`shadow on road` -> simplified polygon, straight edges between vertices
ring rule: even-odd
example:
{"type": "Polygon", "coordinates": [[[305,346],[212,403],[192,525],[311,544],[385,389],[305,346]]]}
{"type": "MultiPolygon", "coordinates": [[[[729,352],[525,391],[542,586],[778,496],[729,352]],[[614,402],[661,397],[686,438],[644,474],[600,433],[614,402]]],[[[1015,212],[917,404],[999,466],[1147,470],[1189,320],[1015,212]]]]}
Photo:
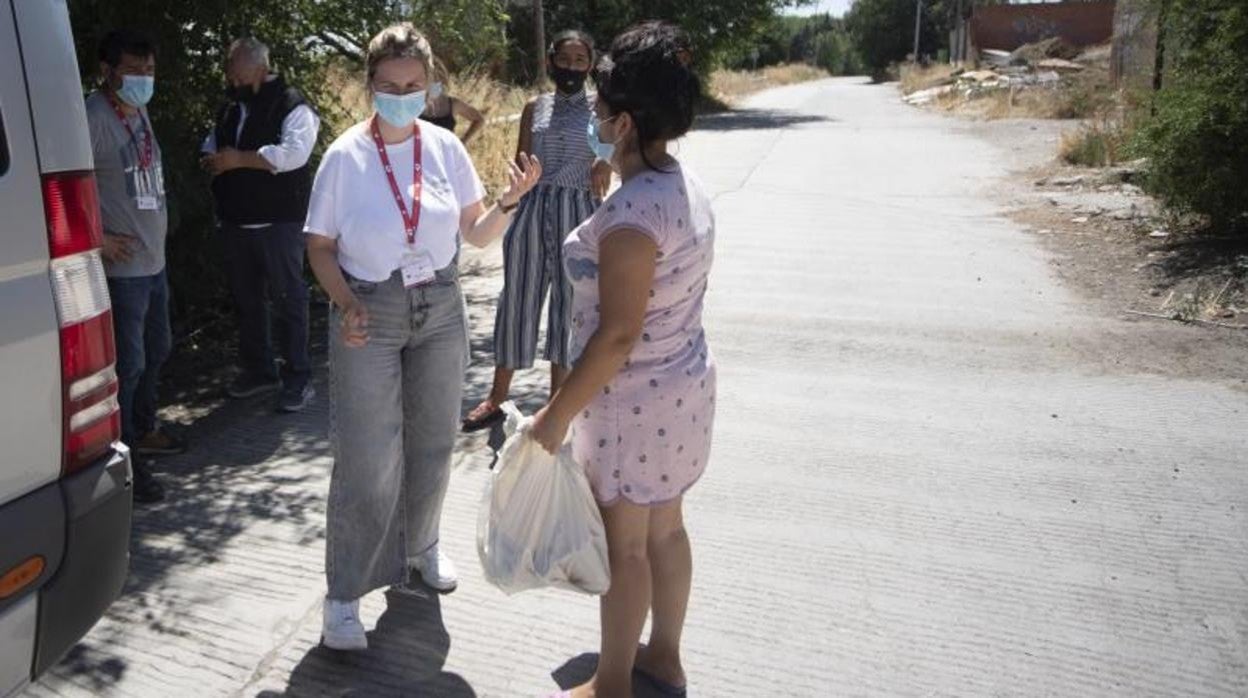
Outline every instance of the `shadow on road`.
{"type": "MultiPolygon", "coordinates": [[[[568,660],[563,666],[551,673],[552,677],[562,690],[566,690],[584,684],[592,678],[596,670],[599,657],[598,653],[584,653],[568,660]]],[[[634,679],[633,686],[633,698],[666,698],[666,695],[653,686],[641,680],[634,679]]]]}
{"type": "MultiPolygon", "coordinates": [[[[218,564],[239,538],[258,525],[281,524],[284,530],[294,529],[295,544],[321,547],[324,539],[325,507],[323,489],[331,456],[328,419],[327,334],[325,305],[313,304],[311,346],[316,397],[307,411],[296,415],[275,414],[272,396],[230,402],[221,397],[231,358],[221,355],[220,365],[191,367],[184,381],[172,380],[168,394],[193,424],[186,431],[192,444],[188,454],[158,459],[152,468],[168,489],[165,502],[137,506],[134,512],[130,572],[125,588],[102,622],[52,670],[45,685],[62,681],[102,693],[124,686],[128,663],[124,656],[133,628],[145,626],[167,636],[185,635],[189,604],[200,603],[205,590],[186,586],[183,573],[218,564]]],[[[395,694],[412,695],[411,686],[420,685],[417,695],[471,696],[473,692],[461,678],[439,674],[448,643],[436,599],[389,598],[390,609],[375,629],[374,648],[367,657],[341,665],[314,650],[291,679],[292,695],[308,694],[297,689],[312,686],[350,685],[351,673],[389,675],[387,686],[407,685],[395,694]],[[420,662],[398,656],[418,649],[420,662]],[[333,671],[343,672],[344,684],[333,671]]],[[[481,329],[492,327],[496,290],[478,283],[465,285],[474,338],[473,357],[464,388],[464,410],[471,409],[489,390],[492,377],[492,341],[481,329]]],[[[544,404],[550,374],[544,369],[517,372],[512,393],[521,408],[529,414],[544,404]]],[[[467,461],[479,444],[461,439],[451,467],[467,461]]],[[[498,270],[478,265],[464,269],[466,278],[492,276],[498,270]]],[[[489,435],[488,444],[496,448],[502,443],[500,426],[489,435]]],[[[375,685],[350,694],[378,696],[375,685]]],[[[228,596],[233,592],[228,583],[210,593],[228,596]]]]}
{"type": "Polygon", "coordinates": [[[1221,237],[1210,235],[1194,235],[1161,247],[1167,254],[1156,264],[1169,282],[1174,283],[1208,274],[1209,270],[1220,270],[1226,276],[1232,279],[1248,276],[1248,237],[1221,237]]]}
{"type": "MultiPolygon", "coordinates": [[[[187,600],[197,592],[176,582],[182,571],[217,564],[234,539],[261,521],[279,521],[294,527],[303,544],[318,544],[324,537],[324,501],[313,481],[324,479],[317,473],[291,464],[328,458],[327,408],[322,398],[302,415],[275,415],[271,397],[230,403],[197,421],[189,433],[192,448],[184,455],[159,459],[152,467],[168,489],[165,502],[135,506],[132,527],[130,572],[123,591],[102,622],[51,671],[49,678],[90,685],[98,692],[120,684],[128,666],[116,648],[126,646],[131,628],[142,625],[176,636],[186,622],[187,600]]],[[[319,396],[325,395],[324,376],[314,382],[319,396]]]]}
{"type": "Polygon", "coordinates": [[[819,123],[832,123],[837,121],[829,117],[778,110],[746,108],[699,116],[695,123],[695,129],[714,132],[756,130],[778,130],[803,125],[819,123]]]}
{"type": "Polygon", "coordinates": [[[472,697],[476,695],[466,680],[459,675],[443,671],[451,641],[442,619],[439,598],[433,593],[400,593],[391,591],[386,594],[387,608],[369,635],[369,650],[362,652],[340,652],[319,646],[313,647],[298,664],[290,676],[287,690],[283,693],[268,691],[259,693],[256,698],[270,698],[319,695],[352,696],[441,696],[449,698],[472,697]]]}

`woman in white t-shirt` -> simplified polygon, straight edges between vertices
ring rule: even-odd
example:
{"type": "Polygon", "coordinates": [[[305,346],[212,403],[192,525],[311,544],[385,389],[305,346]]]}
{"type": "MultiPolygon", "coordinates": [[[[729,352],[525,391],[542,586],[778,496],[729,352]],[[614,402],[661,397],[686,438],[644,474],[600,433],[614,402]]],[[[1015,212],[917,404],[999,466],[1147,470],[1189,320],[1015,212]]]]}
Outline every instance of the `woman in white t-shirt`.
{"type": "Polygon", "coordinates": [[[500,238],[517,203],[541,176],[540,162],[528,155],[512,166],[509,185],[496,204],[487,208],[482,184],[462,143],[444,129],[418,127],[432,73],[433,55],[427,40],[409,23],[389,27],[371,40],[367,56],[368,80],[376,114],[342,134],[326,151],[315,179],[306,226],[310,266],[332,301],[330,342],[331,426],[334,462],[329,495],[323,642],[333,649],[366,649],[367,639],[358,614],[358,599],[375,588],[412,583],[414,573],[437,592],[452,592],[456,584],[454,568],[438,547],[439,524],[459,415],[468,341],[464,299],[458,282],[457,261],[460,237],[480,247],[500,238]]]}

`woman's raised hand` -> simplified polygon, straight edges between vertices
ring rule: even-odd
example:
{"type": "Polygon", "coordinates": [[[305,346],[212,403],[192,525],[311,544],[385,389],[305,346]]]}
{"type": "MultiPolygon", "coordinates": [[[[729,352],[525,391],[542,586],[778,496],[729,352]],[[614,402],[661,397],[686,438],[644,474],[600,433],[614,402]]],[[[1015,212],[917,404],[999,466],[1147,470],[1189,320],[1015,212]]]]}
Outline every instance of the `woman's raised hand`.
{"type": "Polygon", "coordinates": [[[536,156],[525,153],[520,153],[517,161],[509,163],[508,186],[500,198],[501,204],[509,209],[519,203],[520,199],[533,188],[542,176],[542,166],[540,161],[536,156]]]}

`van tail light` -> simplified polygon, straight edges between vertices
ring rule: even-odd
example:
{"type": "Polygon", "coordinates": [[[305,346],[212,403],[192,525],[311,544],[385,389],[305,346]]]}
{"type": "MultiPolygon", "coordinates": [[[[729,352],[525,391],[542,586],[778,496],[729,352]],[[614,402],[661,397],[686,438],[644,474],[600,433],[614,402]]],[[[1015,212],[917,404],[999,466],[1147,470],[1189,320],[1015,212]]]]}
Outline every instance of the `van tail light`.
{"type": "Polygon", "coordinates": [[[67,475],[82,468],[107,452],[120,437],[120,412],[117,393],[119,388],[111,308],[101,251],[103,236],[95,179],[91,172],[45,174],[42,184],[51,255],[50,274],[59,319],[62,376],[63,458],[62,474],[67,475]]]}

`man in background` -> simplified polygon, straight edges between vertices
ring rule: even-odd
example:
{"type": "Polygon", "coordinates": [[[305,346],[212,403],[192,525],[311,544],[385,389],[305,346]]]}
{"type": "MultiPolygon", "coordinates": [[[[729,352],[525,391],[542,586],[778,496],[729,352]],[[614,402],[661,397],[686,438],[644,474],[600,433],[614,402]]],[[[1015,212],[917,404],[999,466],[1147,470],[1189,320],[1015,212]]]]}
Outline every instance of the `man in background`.
{"type": "Polygon", "coordinates": [[[238,363],[241,372],[227,389],[228,396],[238,399],[278,392],[277,409],[283,412],[301,412],[312,399],[308,337],[309,295],[303,272],[305,242],[302,230],[312,181],[308,163],[318,135],[320,119],[300,93],[271,71],[268,46],[253,38],[241,38],[230,46],[227,65],[228,103],[220,110],[214,130],[203,143],[203,165],[213,176],[212,187],[232,292],[237,306],[240,330],[238,363]],[[279,348],[276,353],[270,338],[271,319],[279,348]],[[274,354],[279,352],[283,362],[279,373],[274,354]]]}
{"type": "MultiPolygon", "coordinates": [[[[114,30],[105,36],[99,47],[101,86],[87,97],[86,106],[104,234],[103,254],[111,299],[117,352],[117,367],[123,442],[138,456],[168,455],[184,452],[187,444],[157,424],[158,376],[172,349],[165,250],[167,232],[167,211],[161,151],[145,108],[155,90],[156,47],[147,37],[129,30],[114,30]]],[[[144,502],[163,500],[163,490],[141,458],[135,460],[135,501],[144,502]]]]}

